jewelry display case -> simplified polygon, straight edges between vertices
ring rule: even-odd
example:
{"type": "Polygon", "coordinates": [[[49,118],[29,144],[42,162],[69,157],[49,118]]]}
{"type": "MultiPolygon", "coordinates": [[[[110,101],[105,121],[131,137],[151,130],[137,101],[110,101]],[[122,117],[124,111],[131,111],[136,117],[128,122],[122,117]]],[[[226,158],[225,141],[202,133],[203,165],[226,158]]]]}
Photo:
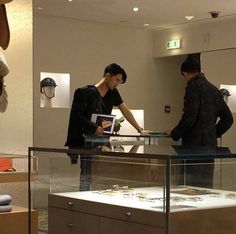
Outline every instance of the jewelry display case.
{"type": "Polygon", "coordinates": [[[38,158],[38,180],[30,181],[31,187],[31,208],[48,210],[48,225],[46,222],[44,231],[53,234],[77,233],[82,234],[111,234],[137,234],[141,233],[154,234],[185,234],[190,233],[213,234],[232,234],[236,232],[236,226],[234,219],[236,212],[236,188],[235,181],[236,177],[235,168],[236,150],[223,147],[212,149],[207,148],[189,149],[179,146],[145,145],[121,145],[122,149],[118,151],[110,144],[106,144],[76,149],[68,149],[34,148],[29,148],[29,158],[33,155],[38,158]]]}

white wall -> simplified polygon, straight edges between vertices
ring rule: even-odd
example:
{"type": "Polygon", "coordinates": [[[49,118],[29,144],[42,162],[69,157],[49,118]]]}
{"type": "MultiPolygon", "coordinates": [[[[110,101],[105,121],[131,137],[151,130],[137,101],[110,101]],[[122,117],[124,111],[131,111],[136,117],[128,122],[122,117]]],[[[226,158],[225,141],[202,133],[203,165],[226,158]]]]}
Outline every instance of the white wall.
{"type": "Polygon", "coordinates": [[[157,108],[157,113],[155,117],[156,119],[156,128],[161,129],[170,130],[174,128],[180,119],[182,112],[183,107],[184,89],[186,85],[183,78],[180,73],[180,65],[184,60],[186,56],[172,56],[174,57],[162,58],[157,58],[155,63],[156,67],[157,76],[156,77],[158,84],[156,88],[155,105],[157,108]],[[164,106],[168,104],[171,108],[171,113],[164,113],[164,106]]]}
{"type": "Polygon", "coordinates": [[[32,2],[27,0],[17,0],[6,5],[10,29],[11,35],[10,44],[6,51],[1,50],[5,57],[9,66],[10,72],[6,77],[5,80],[9,97],[9,103],[7,111],[4,114],[0,113],[0,152],[8,153],[25,154],[27,153],[27,147],[32,146],[33,140],[32,141],[33,133],[33,122],[32,79],[32,2]]]}
{"type": "Polygon", "coordinates": [[[75,89],[81,86],[94,83],[101,78],[104,67],[111,62],[116,62],[124,66],[128,74],[128,81],[125,85],[121,85],[119,89],[126,103],[133,109],[145,109],[145,127],[157,130],[162,129],[171,129],[177,122],[182,110],[182,102],[184,82],[178,79],[179,73],[178,67],[183,58],[174,57],[170,59],[153,59],[153,50],[156,57],[162,57],[177,54],[183,54],[215,49],[232,47],[236,45],[234,19],[216,20],[206,24],[190,25],[173,29],[161,30],[153,33],[145,30],[105,24],[91,23],[56,17],[35,15],[34,30],[34,94],[34,117],[32,113],[32,20],[31,2],[27,0],[18,0],[6,5],[8,14],[11,31],[11,40],[9,48],[4,52],[10,67],[10,73],[6,78],[7,88],[9,95],[9,106],[7,112],[0,115],[1,146],[0,151],[11,153],[26,153],[28,146],[32,145],[33,119],[34,119],[34,145],[41,146],[62,146],[65,140],[70,109],[61,108],[53,109],[45,109],[39,108],[39,86],[40,72],[67,72],[71,74],[71,100],[75,89]],[[175,33],[179,34],[183,40],[183,48],[174,52],[165,50],[165,42],[173,37],[175,33]],[[173,106],[171,114],[164,114],[163,109],[165,104],[173,106]]]}
{"type": "MultiPolygon", "coordinates": [[[[235,80],[236,68],[235,64],[236,58],[236,49],[232,49],[228,50],[222,50],[202,53],[201,59],[202,61],[202,68],[206,75],[209,81],[219,88],[220,88],[220,84],[236,85],[236,78],[235,80]]],[[[235,144],[234,140],[236,136],[236,124],[234,123],[230,130],[226,132],[223,136],[223,144],[229,146],[233,147],[235,144]]],[[[234,121],[236,121],[236,114],[233,114],[234,118],[234,121]]]]}
{"type": "Polygon", "coordinates": [[[223,18],[213,19],[207,22],[201,22],[196,24],[190,23],[185,25],[167,29],[165,29],[154,32],[154,53],[156,57],[161,57],[193,53],[199,52],[216,50],[236,47],[236,26],[235,28],[236,18],[223,18]],[[168,50],[166,48],[166,41],[173,39],[181,39],[182,43],[182,47],[180,49],[168,50]]]}
{"type": "MultiPolygon", "coordinates": [[[[219,88],[221,84],[235,84],[234,78],[235,70],[235,66],[234,62],[236,58],[236,55],[234,47],[236,47],[236,30],[235,26],[236,20],[235,18],[225,18],[223,19],[215,19],[211,21],[194,24],[187,24],[183,26],[179,26],[174,28],[165,29],[154,32],[154,56],[161,58],[161,57],[166,57],[167,61],[170,57],[166,56],[180,55],[201,52],[202,68],[209,80],[219,88]],[[166,41],[173,39],[182,39],[182,46],[180,49],[168,50],[166,48],[166,41]]],[[[233,126],[224,136],[224,145],[234,145],[233,139],[235,138],[235,127],[233,126]]]]}
{"type": "Polygon", "coordinates": [[[34,145],[39,146],[63,146],[66,139],[69,116],[70,109],[62,108],[51,109],[39,107],[39,79],[40,72],[49,72],[70,73],[71,77],[71,101],[72,101],[74,90],[79,87],[99,81],[102,77],[105,66],[113,62],[117,63],[124,67],[128,75],[128,79],[125,84],[119,86],[119,90],[125,102],[132,109],[145,109],[145,126],[149,128],[155,128],[157,121],[155,117],[158,108],[154,110],[159,82],[156,76],[155,60],[153,57],[153,40],[152,33],[143,29],[138,29],[114,25],[84,22],[65,18],[35,15],[34,28],[34,123],[34,145]]]}

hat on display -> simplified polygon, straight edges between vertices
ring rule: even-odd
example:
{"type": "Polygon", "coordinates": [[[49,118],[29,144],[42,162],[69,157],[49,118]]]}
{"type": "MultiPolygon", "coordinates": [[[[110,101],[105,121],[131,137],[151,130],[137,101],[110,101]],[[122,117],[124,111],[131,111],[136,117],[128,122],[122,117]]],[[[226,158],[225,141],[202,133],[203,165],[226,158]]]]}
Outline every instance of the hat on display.
{"type": "Polygon", "coordinates": [[[43,90],[41,90],[45,87],[51,86],[56,87],[57,85],[55,81],[56,80],[51,79],[53,78],[48,77],[44,78],[42,81],[41,79],[40,86],[40,92],[43,93],[43,90]]]}
{"type": "Polygon", "coordinates": [[[231,96],[231,95],[227,89],[223,88],[221,90],[220,88],[220,93],[222,97],[227,96],[231,96]]]}

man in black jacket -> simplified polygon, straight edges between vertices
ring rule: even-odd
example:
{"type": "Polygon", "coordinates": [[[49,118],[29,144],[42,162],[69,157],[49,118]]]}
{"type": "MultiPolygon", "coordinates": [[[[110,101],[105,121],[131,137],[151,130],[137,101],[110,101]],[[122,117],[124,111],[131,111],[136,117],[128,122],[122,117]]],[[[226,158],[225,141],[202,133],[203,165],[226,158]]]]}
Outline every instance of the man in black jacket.
{"type": "MultiPolygon", "coordinates": [[[[182,145],[184,146],[193,148],[198,147],[217,147],[217,138],[222,136],[231,126],[233,123],[233,118],[231,112],[221,96],[219,90],[205,78],[204,74],[200,72],[200,66],[194,59],[188,58],[183,63],[181,67],[181,73],[187,82],[186,92],[184,98],[184,108],[182,117],[178,124],[170,133],[171,137],[176,141],[182,138],[182,145]],[[217,121],[218,117],[220,121],[217,121]]],[[[191,185],[211,187],[213,179],[214,165],[213,166],[214,159],[200,161],[194,160],[190,160],[186,166],[187,184],[191,185]],[[197,163],[204,163],[201,165],[193,165],[197,163]],[[209,162],[209,165],[205,164],[209,162]]]]}
{"type": "MultiPolygon", "coordinates": [[[[123,101],[117,89],[118,85],[126,82],[127,76],[125,71],[118,64],[112,63],[105,68],[104,72],[103,77],[98,83],[94,85],[90,85],[80,88],[75,91],[70,116],[68,131],[67,140],[65,145],[71,148],[77,148],[85,145],[85,139],[84,134],[92,134],[103,135],[103,128],[96,124],[91,121],[91,117],[93,113],[98,114],[106,114],[110,115],[114,106],[118,107],[124,116],[127,120],[140,134],[143,130],[136,121],[131,111],[123,101]]],[[[90,156],[81,156],[81,163],[80,190],[89,190],[91,182],[91,169],[90,156]]],[[[78,155],[69,155],[72,163],[77,163],[78,155]]]]}
{"type": "Polygon", "coordinates": [[[91,121],[91,117],[93,113],[100,114],[106,114],[110,115],[114,106],[119,108],[123,115],[132,126],[133,126],[140,134],[143,130],[136,121],[132,113],[122,99],[117,88],[119,84],[125,83],[127,78],[126,71],[117,64],[114,63],[107,66],[104,71],[103,77],[98,83],[94,85],[90,85],[77,89],[74,94],[73,104],[71,109],[67,140],[65,145],[71,147],[76,147],[83,146],[85,142],[84,134],[93,134],[102,135],[103,131],[102,127],[97,125],[91,121]]]}

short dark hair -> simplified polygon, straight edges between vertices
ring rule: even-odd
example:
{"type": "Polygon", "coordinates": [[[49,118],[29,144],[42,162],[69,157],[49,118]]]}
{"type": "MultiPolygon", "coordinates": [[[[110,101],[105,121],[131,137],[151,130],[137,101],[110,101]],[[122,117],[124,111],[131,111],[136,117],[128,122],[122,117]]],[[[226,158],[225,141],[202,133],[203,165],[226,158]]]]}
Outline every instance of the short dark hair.
{"type": "Polygon", "coordinates": [[[182,75],[184,71],[185,72],[192,74],[198,72],[202,71],[201,70],[199,62],[192,58],[188,58],[182,63],[181,68],[181,73],[182,75]]]}
{"type": "Polygon", "coordinates": [[[125,83],[127,78],[127,75],[125,71],[122,67],[115,63],[113,63],[109,65],[105,68],[103,76],[105,76],[105,74],[109,73],[113,76],[114,75],[121,74],[122,76],[122,81],[123,79],[122,83],[125,83]]]}

